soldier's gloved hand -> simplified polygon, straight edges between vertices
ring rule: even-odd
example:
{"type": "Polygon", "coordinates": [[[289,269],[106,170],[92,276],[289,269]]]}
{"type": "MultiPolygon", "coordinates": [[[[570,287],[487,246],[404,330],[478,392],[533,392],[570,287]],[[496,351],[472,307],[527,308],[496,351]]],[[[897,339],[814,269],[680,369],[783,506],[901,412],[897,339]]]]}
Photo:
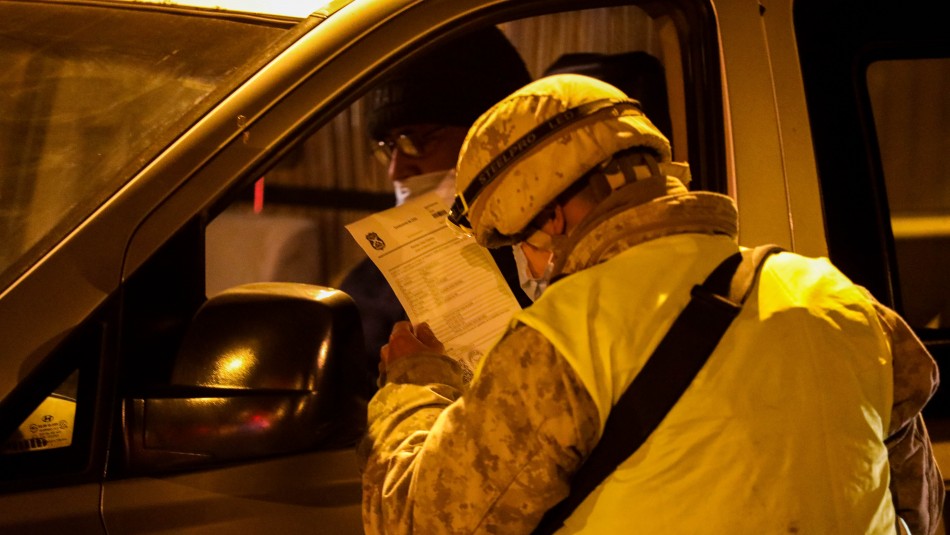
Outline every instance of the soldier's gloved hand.
{"type": "Polygon", "coordinates": [[[381,348],[381,356],[380,365],[381,371],[388,365],[394,361],[417,353],[432,353],[445,354],[444,346],[435,335],[427,323],[423,322],[413,326],[409,321],[400,321],[395,324],[391,333],[388,343],[381,348]]]}

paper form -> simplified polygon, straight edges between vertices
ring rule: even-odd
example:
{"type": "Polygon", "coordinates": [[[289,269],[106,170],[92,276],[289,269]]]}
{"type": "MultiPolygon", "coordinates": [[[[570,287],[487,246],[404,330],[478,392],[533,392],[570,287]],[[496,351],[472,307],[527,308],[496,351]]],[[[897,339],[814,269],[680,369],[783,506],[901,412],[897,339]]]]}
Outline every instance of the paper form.
{"type": "Polygon", "coordinates": [[[425,321],[445,346],[447,354],[459,360],[470,372],[478,361],[500,338],[513,315],[520,307],[488,251],[477,244],[472,237],[464,235],[449,227],[446,221],[447,207],[436,193],[430,193],[407,201],[400,206],[376,213],[345,227],[385,276],[413,324],[425,321]]]}

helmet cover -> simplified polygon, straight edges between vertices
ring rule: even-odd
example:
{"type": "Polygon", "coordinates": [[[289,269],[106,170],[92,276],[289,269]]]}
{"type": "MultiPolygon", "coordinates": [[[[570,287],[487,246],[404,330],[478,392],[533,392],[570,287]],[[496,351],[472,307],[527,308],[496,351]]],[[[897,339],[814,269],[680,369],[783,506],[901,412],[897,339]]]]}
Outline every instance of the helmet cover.
{"type": "Polygon", "coordinates": [[[670,142],[639,109],[639,105],[614,86],[590,77],[576,74],[560,74],[542,78],[519,89],[482,114],[468,132],[459,156],[456,185],[457,196],[456,207],[463,207],[477,242],[488,248],[513,243],[533,219],[550,203],[577,180],[621,150],[639,147],[651,150],[661,163],[671,162],[670,142]]]}

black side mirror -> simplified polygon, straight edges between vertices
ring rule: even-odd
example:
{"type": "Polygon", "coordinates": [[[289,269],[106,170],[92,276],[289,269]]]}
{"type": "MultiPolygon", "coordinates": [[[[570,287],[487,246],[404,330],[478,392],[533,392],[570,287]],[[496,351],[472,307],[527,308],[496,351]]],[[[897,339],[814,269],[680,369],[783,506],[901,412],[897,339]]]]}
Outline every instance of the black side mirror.
{"type": "Polygon", "coordinates": [[[123,420],[127,465],[131,471],[188,468],[222,462],[312,450],[352,446],[365,429],[365,401],[358,395],[359,361],[363,344],[358,310],[345,293],[326,287],[294,283],[255,283],[236,287],[210,298],[195,314],[174,364],[170,386],[141,398],[125,399],[123,420]]]}

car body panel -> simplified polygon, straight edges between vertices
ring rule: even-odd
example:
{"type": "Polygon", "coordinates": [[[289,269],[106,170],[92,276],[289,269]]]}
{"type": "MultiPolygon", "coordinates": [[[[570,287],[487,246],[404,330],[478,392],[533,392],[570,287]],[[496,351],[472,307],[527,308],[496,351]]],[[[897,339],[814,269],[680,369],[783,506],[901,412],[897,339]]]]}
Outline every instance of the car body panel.
{"type": "Polygon", "coordinates": [[[740,210],[740,241],[744,243],[773,243],[806,255],[827,256],[817,177],[800,73],[798,69],[791,23],[791,2],[716,2],[722,45],[724,80],[728,95],[729,125],[732,136],[734,171],[731,181],[740,210]]]}
{"type": "Polygon", "coordinates": [[[359,494],[360,484],[352,450],[346,449],[290,456],[244,464],[239,466],[144,479],[135,478],[109,482],[103,488],[105,527],[112,533],[192,534],[275,533],[331,533],[335,535],[356,535],[362,533],[362,526],[353,520],[360,516],[359,494]]]}
{"type": "Polygon", "coordinates": [[[0,528],[5,533],[73,533],[91,535],[105,532],[99,512],[100,484],[81,485],[52,488],[5,495],[0,500],[0,528]]]}

